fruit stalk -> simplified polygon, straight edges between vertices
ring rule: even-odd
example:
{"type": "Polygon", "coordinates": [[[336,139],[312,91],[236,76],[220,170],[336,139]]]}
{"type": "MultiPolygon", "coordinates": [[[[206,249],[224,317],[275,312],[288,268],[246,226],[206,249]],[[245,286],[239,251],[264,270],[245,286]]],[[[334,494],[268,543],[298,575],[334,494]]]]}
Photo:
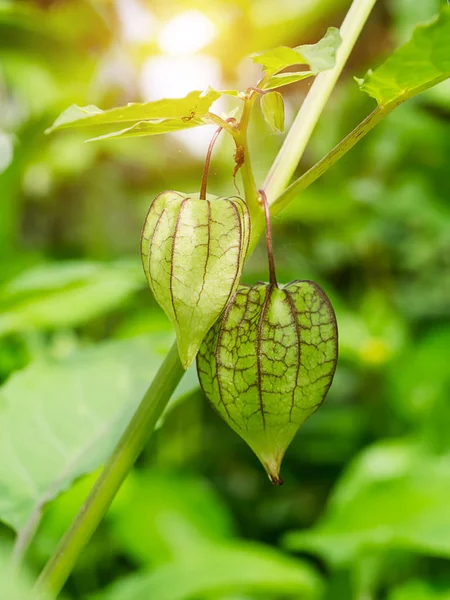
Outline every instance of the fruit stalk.
{"type": "Polygon", "coordinates": [[[223,127],[219,127],[215,132],[209,144],[205,161],[202,178],[200,193],[200,199],[205,200],[206,198],[207,186],[210,166],[211,158],[214,147],[219,135],[223,129],[223,127]]]}
{"type": "Polygon", "coordinates": [[[276,276],[275,266],[273,252],[272,233],[271,229],[270,216],[270,210],[265,191],[260,189],[259,194],[263,204],[265,216],[266,228],[266,244],[269,266],[269,273],[270,281],[271,285],[278,287],[276,276]]]}

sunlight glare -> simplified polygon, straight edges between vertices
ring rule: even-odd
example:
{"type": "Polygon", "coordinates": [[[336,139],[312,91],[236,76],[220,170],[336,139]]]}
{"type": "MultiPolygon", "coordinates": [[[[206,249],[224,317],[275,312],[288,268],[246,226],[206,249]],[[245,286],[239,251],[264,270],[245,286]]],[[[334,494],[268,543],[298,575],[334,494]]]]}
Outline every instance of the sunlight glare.
{"type": "Polygon", "coordinates": [[[214,24],[208,17],[198,10],[189,10],[176,16],[163,26],[158,37],[158,43],[160,48],[165,54],[174,55],[192,54],[198,51],[207,45],[214,39],[217,34],[217,30],[214,24]]]}
{"type": "MultiPolygon", "coordinates": [[[[182,97],[194,90],[204,90],[211,86],[218,90],[222,87],[221,76],[221,64],[217,59],[204,55],[182,57],[159,56],[148,59],[143,66],[140,81],[141,96],[144,101],[151,101],[158,100],[163,97],[182,97]]],[[[206,126],[185,131],[175,132],[170,135],[183,143],[195,156],[203,156],[212,134],[210,127],[206,126]]],[[[219,99],[214,105],[214,112],[220,112],[223,99],[219,99]]]]}
{"type": "Polygon", "coordinates": [[[137,42],[148,43],[154,36],[156,25],[156,20],[152,13],[147,8],[141,4],[140,0],[116,0],[117,13],[121,24],[122,34],[125,40],[129,42],[137,42]]]}
{"type": "Polygon", "coordinates": [[[163,97],[181,97],[193,90],[203,90],[210,86],[220,90],[221,82],[221,66],[219,61],[213,57],[202,55],[181,57],[157,56],[149,59],[143,64],[140,81],[140,86],[143,99],[147,101],[157,100],[163,97]]]}

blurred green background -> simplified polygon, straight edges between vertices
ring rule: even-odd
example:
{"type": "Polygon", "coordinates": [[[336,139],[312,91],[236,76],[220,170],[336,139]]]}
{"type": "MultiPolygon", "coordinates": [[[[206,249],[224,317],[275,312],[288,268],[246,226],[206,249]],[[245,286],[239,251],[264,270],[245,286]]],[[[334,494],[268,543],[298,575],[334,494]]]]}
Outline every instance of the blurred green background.
{"type": "MultiPolygon", "coordinates": [[[[449,404],[450,288],[450,85],[446,82],[400,107],[320,180],[304,192],[272,223],[279,280],[312,279],[321,284],[335,305],[340,333],[340,358],[334,383],[322,408],[303,426],[287,453],[283,467],[284,487],[273,489],[253,453],[214,413],[198,389],[194,372],[189,373],[172,406],[85,552],[65,589],[65,597],[119,600],[233,600],[303,598],[374,600],[450,600],[450,408],[449,404]]],[[[139,263],[139,235],[150,201],[162,190],[198,191],[206,148],[214,128],[208,127],[170,135],[86,144],[84,132],[70,131],[47,136],[42,133],[69,104],[95,104],[103,108],[178,95],[208,86],[243,89],[257,82],[258,70],[247,55],[281,44],[295,45],[317,41],[330,25],[340,26],[349,0],[19,0],[0,2],[0,489],[0,537],[7,546],[35,509],[75,483],[44,510],[43,521],[27,558],[31,572],[39,571],[94,481],[95,475],[82,476],[103,462],[174,337],[168,321],[151,296],[139,263]]],[[[354,80],[409,37],[415,24],[433,16],[445,2],[438,0],[379,0],[297,172],[311,166],[373,109],[373,101],[360,93],[354,80]]],[[[251,150],[258,183],[262,182],[284,136],[271,133],[257,109],[251,126],[251,150]]],[[[232,144],[224,138],[215,151],[209,185],[211,194],[234,194],[232,144]]],[[[264,246],[259,246],[245,268],[244,282],[268,278],[264,246]]],[[[285,88],[288,125],[311,83],[285,88]]]]}

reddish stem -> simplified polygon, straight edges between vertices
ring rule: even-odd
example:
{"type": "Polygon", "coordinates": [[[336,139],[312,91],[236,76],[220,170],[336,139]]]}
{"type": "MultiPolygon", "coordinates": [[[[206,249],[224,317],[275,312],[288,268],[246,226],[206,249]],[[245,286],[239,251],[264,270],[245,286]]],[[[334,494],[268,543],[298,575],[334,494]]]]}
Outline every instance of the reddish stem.
{"type": "Polygon", "coordinates": [[[247,92],[252,91],[261,95],[264,95],[274,90],[264,90],[260,88],[253,86],[251,86],[247,88],[247,92]]]}
{"type": "Polygon", "coordinates": [[[266,194],[263,190],[259,190],[259,194],[262,201],[264,207],[266,227],[266,243],[268,258],[269,268],[270,284],[278,287],[276,276],[272,242],[272,236],[270,220],[270,211],[268,202],[266,194]]]}
{"type": "Polygon", "coordinates": [[[219,135],[223,128],[224,127],[219,127],[215,132],[208,147],[207,153],[206,155],[203,173],[201,186],[200,193],[200,199],[205,200],[206,198],[206,194],[208,179],[210,165],[212,153],[215,144],[219,135]]]}

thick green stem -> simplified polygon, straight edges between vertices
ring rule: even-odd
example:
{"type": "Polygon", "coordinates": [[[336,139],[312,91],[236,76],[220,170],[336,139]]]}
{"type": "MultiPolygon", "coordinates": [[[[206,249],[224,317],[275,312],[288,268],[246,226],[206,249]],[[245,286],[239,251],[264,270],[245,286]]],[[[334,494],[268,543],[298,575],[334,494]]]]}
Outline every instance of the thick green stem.
{"type": "Polygon", "coordinates": [[[263,186],[270,205],[274,203],[288,184],[301,158],[314,129],[347,60],[372,9],[377,0],[354,0],[342,24],[340,31],[342,43],[337,52],[336,63],[333,69],[320,73],[316,78],[275,160],[263,186]]]}
{"type": "Polygon", "coordinates": [[[258,94],[250,91],[249,95],[245,102],[243,111],[239,126],[239,137],[237,143],[237,152],[241,152],[242,156],[238,158],[237,163],[240,167],[246,203],[250,212],[252,228],[249,253],[253,250],[264,228],[264,209],[261,203],[259,194],[252,169],[248,143],[248,130],[249,122],[253,107],[258,94]]]}
{"type": "Polygon", "coordinates": [[[244,106],[239,126],[239,134],[238,141],[240,145],[240,150],[243,154],[243,155],[238,162],[238,167],[240,163],[241,172],[244,188],[245,197],[247,204],[251,205],[257,202],[258,194],[251,165],[248,144],[248,130],[249,122],[254,102],[254,98],[252,97],[245,100],[244,106]]]}
{"type": "Polygon", "coordinates": [[[64,585],[83,549],[94,533],[127,475],[138,457],[184,373],[179,357],[176,342],[163,362],[111,457],[104,468],[76,517],[60,542],[54,554],[45,567],[37,582],[38,590],[46,590],[56,596],[64,585]]]}
{"type": "Polygon", "coordinates": [[[246,135],[242,137],[240,150],[243,154],[243,162],[241,168],[241,173],[244,189],[245,198],[250,210],[251,211],[257,204],[259,207],[258,200],[258,194],[252,170],[246,135]]]}

